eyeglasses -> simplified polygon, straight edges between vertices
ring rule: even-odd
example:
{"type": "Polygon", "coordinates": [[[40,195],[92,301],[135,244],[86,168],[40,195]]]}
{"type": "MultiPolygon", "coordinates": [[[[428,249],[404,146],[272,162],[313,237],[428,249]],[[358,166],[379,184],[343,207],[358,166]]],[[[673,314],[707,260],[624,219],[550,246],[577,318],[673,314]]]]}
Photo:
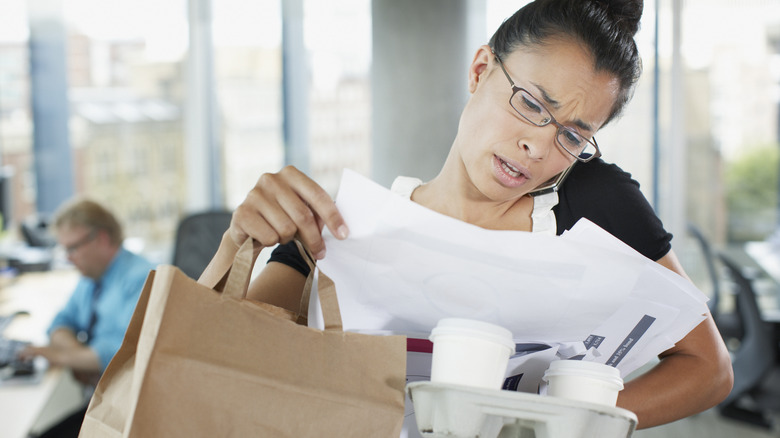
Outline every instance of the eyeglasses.
{"type": "Polygon", "coordinates": [[[556,120],[543,104],[526,90],[516,86],[504,66],[499,56],[494,52],[492,52],[503,72],[509,81],[513,91],[509,103],[517,113],[530,123],[536,126],[541,127],[551,124],[557,127],[556,140],[561,147],[574,158],[582,162],[587,162],[602,155],[594,137],[589,139],[570,128],[565,127],[556,120]]]}
{"type": "Polygon", "coordinates": [[[88,234],[78,241],[70,245],[64,246],[65,252],[69,255],[73,254],[76,251],[85,245],[93,240],[97,235],[97,229],[92,229],[88,234]]]}

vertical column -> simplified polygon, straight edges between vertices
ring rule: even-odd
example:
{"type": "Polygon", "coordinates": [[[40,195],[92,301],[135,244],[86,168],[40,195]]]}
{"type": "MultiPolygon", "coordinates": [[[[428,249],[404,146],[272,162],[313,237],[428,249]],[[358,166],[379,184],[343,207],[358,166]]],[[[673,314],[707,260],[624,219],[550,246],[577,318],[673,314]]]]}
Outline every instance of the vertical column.
{"type": "Polygon", "coordinates": [[[652,158],[652,205],[658,215],[660,211],[660,206],[659,202],[660,196],[660,139],[661,135],[660,126],[660,97],[659,92],[660,88],[659,31],[660,0],[654,0],[654,49],[653,58],[654,62],[653,67],[653,135],[652,158]]]}
{"type": "Polygon", "coordinates": [[[372,0],[373,63],[372,68],[372,178],[388,187],[397,175],[415,176],[427,180],[435,177],[444,161],[456,134],[460,114],[468,97],[467,68],[478,46],[487,42],[485,35],[485,2],[463,0],[372,0]]]}
{"type": "Polygon", "coordinates": [[[28,5],[30,31],[29,42],[30,65],[31,102],[33,122],[33,152],[37,194],[36,203],[37,211],[45,215],[54,212],[61,203],[73,195],[73,175],[71,151],[68,128],[69,110],[67,91],[66,54],[66,37],[62,15],[62,0],[29,0],[28,5]]]}
{"type": "MultiPolygon", "coordinates": [[[[772,50],[772,54],[776,59],[780,57],[780,26],[774,28],[768,29],[769,34],[768,38],[771,40],[770,47],[772,50]]],[[[775,140],[780,147],[780,96],[776,96],[776,135],[775,140]]],[[[777,211],[775,232],[772,234],[780,235],[780,178],[778,178],[777,195],[777,211]]],[[[780,89],[780,71],[775,71],[774,74],[775,85],[776,89],[780,89]]],[[[777,171],[780,172],[780,167],[777,171]]]]}
{"type": "Polygon", "coordinates": [[[188,0],[189,16],[189,47],[186,68],[185,131],[187,170],[187,208],[191,211],[198,211],[213,208],[221,208],[224,203],[222,173],[222,156],[218,138],[216,87],[214,76],[211,7],[211,0],[188,0]]]}
{"type": "Polygon", "coordinates": [[[666,228],[672,233],[678,236],[683,236],[686,232],[686,213],[685,209],[687,192],[686,187],[686,151],[685,94],[684,83],[685,71],[681,52],[682,22],[682,16],[683,0],[672,0],[673,28],[672,44],[671,93],[670,141],[667,150],[669,173],[668,184],[665,188],[667,195],[667,209],[662,211],[662,215],[666,228]]]}
{"type": "Polygon", "coordinates": [[[283,130],[285,153],[285,164],[293,165],[304,172],[309,172],[309,86],[310,76],[304,39],[303,20],[304,16],[303,5],[303,0],[282,0],[282,46],[283,78],[282,82],[283,92],[283,130]]]}

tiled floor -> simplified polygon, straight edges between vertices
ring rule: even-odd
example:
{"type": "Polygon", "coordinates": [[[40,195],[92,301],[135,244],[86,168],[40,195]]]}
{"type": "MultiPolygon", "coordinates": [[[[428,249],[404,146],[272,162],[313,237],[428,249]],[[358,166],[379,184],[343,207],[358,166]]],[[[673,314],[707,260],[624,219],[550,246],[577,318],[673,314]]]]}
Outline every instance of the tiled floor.
{"type": "Polygon", "coordinates": [[[667,425],[644,430],[635,431],[632,438],[775,438],[780,437],[780,415],[774,415],[773,421],[774,427],[769,430],[721,417],[714,409],[667,425]]]}
{"type": "Polygon", "coordinates": [[[780,438],[780,367],[777,367],[762,379],[760,390],[754,391],[751,396],[747,396],[740,399],[739,404],[744,407],[759,405],[764,408],[765,417],[771,426],[767,428],[754,425],[722,416],[717,407],[685,419],[665,425],[645,430],[636,431],[632,437],[639,438],[780,438]]]}

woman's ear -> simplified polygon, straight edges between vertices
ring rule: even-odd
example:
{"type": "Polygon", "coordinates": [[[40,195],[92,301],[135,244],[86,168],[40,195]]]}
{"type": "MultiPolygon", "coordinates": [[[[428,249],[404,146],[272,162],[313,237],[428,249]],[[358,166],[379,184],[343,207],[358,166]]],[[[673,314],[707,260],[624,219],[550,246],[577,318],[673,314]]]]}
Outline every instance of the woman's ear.
{"type": "Polygon", "coordinates": [[[484,77],[484,75],[493,56],[491,48],[487,45],[482,45],[477,51],[469,67],[468,76],[469,92],[473,94],[476,90],[478,85],[484,77]]]}

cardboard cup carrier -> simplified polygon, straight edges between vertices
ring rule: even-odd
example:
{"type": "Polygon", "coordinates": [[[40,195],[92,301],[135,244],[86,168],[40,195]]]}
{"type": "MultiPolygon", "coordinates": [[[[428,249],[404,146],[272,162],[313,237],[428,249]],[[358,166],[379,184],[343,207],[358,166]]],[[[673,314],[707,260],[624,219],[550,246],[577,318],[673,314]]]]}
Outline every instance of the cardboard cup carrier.
{"type": "Polygon", "coordinates": [[[547,395],[611,406],[615,407],[619,391],[623,389],[623,381],[617,368],[600,363],[578,360],[556,360],[551,363],[543,378],[548,383],[547,395]]]}
{"type": "Polygon", "coordinates": [[[452,384],[500,390],[504,381],[509,358],[515,349],[512,333],[503,327],[481,321],[458,318],[443,318],[431,332],[430,339],[433,343],[433,351],[431,375],[431,382],[452,384]]]}

